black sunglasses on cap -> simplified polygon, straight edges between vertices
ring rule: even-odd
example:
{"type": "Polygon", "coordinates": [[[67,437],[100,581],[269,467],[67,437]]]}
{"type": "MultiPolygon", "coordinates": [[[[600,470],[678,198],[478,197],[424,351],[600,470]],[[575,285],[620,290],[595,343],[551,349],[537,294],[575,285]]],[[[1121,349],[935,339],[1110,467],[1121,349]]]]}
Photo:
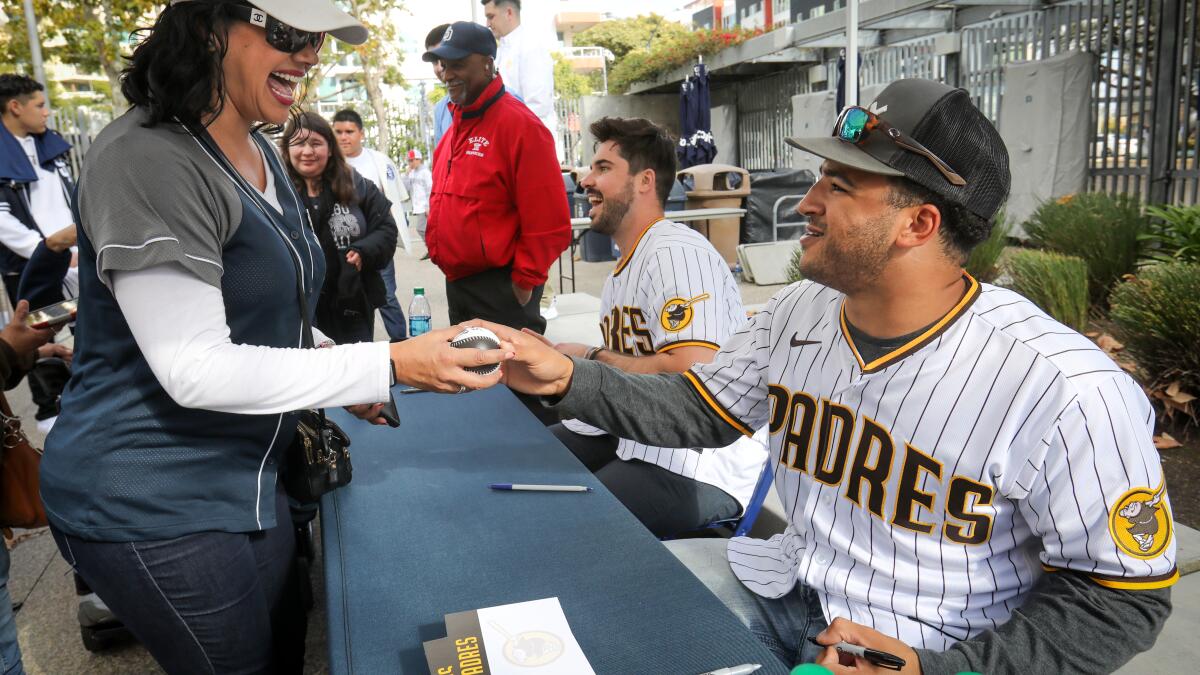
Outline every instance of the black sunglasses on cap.
{"type": "Polygon", "coordinates": [[[252,25],[264,28],[265,32],[265,38],[268,44],[279,51],[290,54],[295,54],[310,46],[319,51],[325,39],[325,33],[301,31],[272,17],[265,12],[253,6],[242,6],[237,8],[239,13],[239,17],[252,25]]]}

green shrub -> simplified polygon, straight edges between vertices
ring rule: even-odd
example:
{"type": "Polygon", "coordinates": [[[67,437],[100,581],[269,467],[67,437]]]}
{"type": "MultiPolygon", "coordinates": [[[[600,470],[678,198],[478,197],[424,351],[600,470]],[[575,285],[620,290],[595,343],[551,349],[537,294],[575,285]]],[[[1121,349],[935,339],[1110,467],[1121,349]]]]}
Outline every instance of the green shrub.
{"type": "Polygon", "coordinates": [[[1118,334],[1129,353],[1151,379],[1150,386],[1163,386],[1176,381],[1191,394],[1200,394],[1200,264],[1174,262],[1148,266],[1113,290],[1110,316],[1118,328],[1118,334]]]}
{"type": "Polygon", "coordinates": [[[971,252],[964,268],[980,282],[992,282],[999,273],[998,262],[1001,254],[1008,243],[1008,236],[1012,230],[1013,224],[1007,218],[1006,214],[1002,211],[997,215],[995,224],[988,238],[975,247],[971,252]]]}
{"type": "Polygon", "coordinates": [[[1137,200],[1129,196],[1100,193],[1085,193],[1042,204],[1025,225],[1025,231],[1033,242],[1042,248],[1083,259],[1087,264],[1089,297],[1094,304],[1106,308],[1109,291],[1125,275],[1135,271],[1141,245],[1138,237],[1145,232],[1147,225],[1137,200]]]}
{"type": "Polygon", "coordinates": [[[800,264],[803,253],[803,248],[797,245],[789,264],[787,272],[787,283],[791,284],[801,280],[804,278],[800,270],[800,264]]]}
{"type": "Polygon", "coordinates": [[[1018,249],[1006,257],[1005,270],[1011,278],[1008,283],[1009,287],[1032,301],[1058,321],[1077,330],[1083,331],[1087,323],[1089,305],[1088,298],[1087,264],[1081,258],[1033,249],[1018,249]]]}
{"type": "Polygon", "coordinates": [[[1175,260],[1191,263],[1200,263],[1200,206],[1151,206],[1146,209],[1148,215],[1153,217],[1149,224],[1149,231],[1141,235],[1145,246],[1144,253],[1146,258],[1159,261],[1170,261],[1175,260]]]}

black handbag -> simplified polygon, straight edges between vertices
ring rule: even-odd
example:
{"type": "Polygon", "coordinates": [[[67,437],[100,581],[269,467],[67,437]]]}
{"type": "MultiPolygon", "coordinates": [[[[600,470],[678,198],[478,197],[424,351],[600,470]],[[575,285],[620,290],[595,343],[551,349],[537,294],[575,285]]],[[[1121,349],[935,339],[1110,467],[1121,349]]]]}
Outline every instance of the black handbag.
{"type": "MultiPolygon", "coordinates": [[[[348,484],[353,476],[349,450],[351,440],[338,425],[327,419],[324,409],[301,411],[293,440],[285,451],[282,474],[286,493],[292,498],[302,503],[315,503],[326,493],[348,484]]],[[[314,349],[307,297],[304,286],[303,268],[298,253],[293,248],[271,208],[232,166],[206,132],[188,129],[189,133],[201,143],[271,223],[274,229],[292,254],[296,278],[296,286],[302,324],[301,348],[314,349]]],[[[298,211],[302,218],[310,218],[289,184],[298,211]]],[[[260,147],[266,163],[270,163],[275,157],[272,151],[260,147]]],[[[308,224],[312,230],[311,218],[308,224]]]]}

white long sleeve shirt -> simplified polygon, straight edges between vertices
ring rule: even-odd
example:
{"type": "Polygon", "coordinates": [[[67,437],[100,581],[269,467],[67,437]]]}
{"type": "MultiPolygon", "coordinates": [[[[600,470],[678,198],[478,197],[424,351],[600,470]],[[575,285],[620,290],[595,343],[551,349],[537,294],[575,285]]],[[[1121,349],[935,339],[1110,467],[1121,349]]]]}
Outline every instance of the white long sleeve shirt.
{"type": "Polygon", "coordinates": [[[539,39],[523,25],[518,25],[513,31],[499,40],[496,62],[507,89],[519,96],[530,109],[546,126],[557,140],[557,117],[554,107],[554,82],[553,75],[554,65],[549,46],[539,39]]]}
{"type": "MultiPolygon", "coordinates": [[[[221,290],[173,263],[140,270],[111,272],[113,292],[137,344],[160,385],[175,402],[184,407],[232,413],[266,415],[310,408],[343,406],[387,401],[391,375],[390,351],[387,342],[341,345],[326,349],[276,348],[232,343],[221,290]]],[[[314,345],[328,340],[314,328],[314,345]]]]}

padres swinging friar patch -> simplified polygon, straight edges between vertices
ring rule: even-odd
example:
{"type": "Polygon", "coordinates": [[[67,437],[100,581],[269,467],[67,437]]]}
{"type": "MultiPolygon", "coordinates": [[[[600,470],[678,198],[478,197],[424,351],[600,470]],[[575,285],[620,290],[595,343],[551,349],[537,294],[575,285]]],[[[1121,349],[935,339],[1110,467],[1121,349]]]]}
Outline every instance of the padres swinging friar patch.
{"type": "Polygon", "coordinates": [[[680,298],[672,298],[665,304],[660,314],[660,322],[664,330],[671,332],[680,332],[690,325],[695,315],[693,306],[698,303],[711,298],[708,292],[690,299],[680,298]]]}
{"type": "Polygon", "coordinates": [[[1163,498],[1165,481],[1155,490],[1144,487],[1135,488],[1123,494],[1110,511],[1110,533],[1117,546],[1128,555],[1143,559],[1155,558],[1163,553],[1172,535],[1172,519],[1163,498]]]}

